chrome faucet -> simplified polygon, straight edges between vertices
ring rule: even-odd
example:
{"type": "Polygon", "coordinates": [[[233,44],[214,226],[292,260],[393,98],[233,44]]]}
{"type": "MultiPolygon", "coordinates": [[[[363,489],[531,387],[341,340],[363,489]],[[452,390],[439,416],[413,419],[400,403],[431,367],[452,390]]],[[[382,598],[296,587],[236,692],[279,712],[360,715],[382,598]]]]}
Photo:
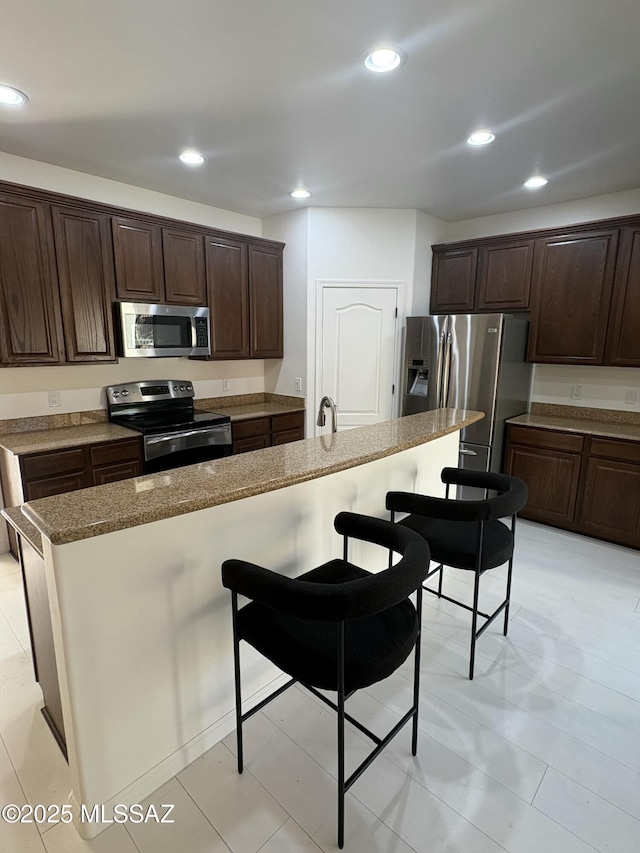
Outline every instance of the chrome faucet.
{"type": "Polygon", "coordinates": [[[329,396],[323,396],[320,402],[317,420],[317,426],[325,426],[326,420],[326,415],[324,411],[325,408],[330,408],[332,420],[332,433],[337,433],[337,407],[335,401],[329,396]]]}

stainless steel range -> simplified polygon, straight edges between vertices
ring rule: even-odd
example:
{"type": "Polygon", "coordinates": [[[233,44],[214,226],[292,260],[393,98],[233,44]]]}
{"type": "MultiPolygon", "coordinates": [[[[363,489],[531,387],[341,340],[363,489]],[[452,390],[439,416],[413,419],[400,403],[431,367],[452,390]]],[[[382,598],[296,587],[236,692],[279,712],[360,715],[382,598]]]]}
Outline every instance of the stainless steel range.
{"type": "Polygon", "coordinates": [[[143,434],[143,471],[149,473],[191,464],[232,454],[232,442],[230,418],[225,415],[195,409],[193,403],[194,393],[192,384],[188,381],[166,380],[155,380],[129,383],[106,387],[108,415],[110,421],[143,434]]]}

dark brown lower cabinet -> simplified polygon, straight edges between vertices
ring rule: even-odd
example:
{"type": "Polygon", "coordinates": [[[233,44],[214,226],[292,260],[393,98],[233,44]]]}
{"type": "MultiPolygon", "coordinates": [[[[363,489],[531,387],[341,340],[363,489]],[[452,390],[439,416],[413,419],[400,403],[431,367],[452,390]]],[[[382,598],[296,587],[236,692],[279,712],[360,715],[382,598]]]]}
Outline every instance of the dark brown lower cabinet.
{"type": "Polygon", "coordinates": [[[299,440],[304,438],[304,411],[248,419],[232,423],[233,453],[241,453],[299,440]]]}
{"type": "Polygon", "coordinates": [[[529,501],[519,516],[631,547],[640,547],[640,442],[556,431],[549,429],[509,425],[505,461],[505,472],[522,478],[529,487],[529,501]]]}
{"type": "Polygon", "coordinates": [[[24,495],[24,500],[28,501],[128,478],[142,474],[142,461],[140,440],[136,438],[118,441],[22,456],[21,467],[24,495]]]}
{"type": "Polygon", "coordinates": [[[586,462],[582,508],[579,523],[584,532],[596,537],[609,538],[622,544],[640,547],[640,443],[592,438],[589,457],[586,462]]]}

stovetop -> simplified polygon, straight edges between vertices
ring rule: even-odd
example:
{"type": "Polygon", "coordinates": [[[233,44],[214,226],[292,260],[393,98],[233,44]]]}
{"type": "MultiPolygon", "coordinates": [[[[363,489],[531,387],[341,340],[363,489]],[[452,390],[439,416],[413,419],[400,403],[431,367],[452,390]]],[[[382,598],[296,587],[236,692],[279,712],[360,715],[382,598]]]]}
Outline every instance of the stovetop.
{"type": "Polygon", "coordinates": [[[111,421],[144,434],[150,434],[165,433],[175,431],[200,428],[230,422],[230,416],[201,410],[192,409],[188,411],[156,411],[152,413],[109,417],[111,421]]]}
{"type": "Polygon", "coordinates": [[[192,383],[182,380],[147,380],[106,387],[108,416],[110,421],[145,434],[153,434],[182,431],[190,429],[202,429],[206,427],[230,422],[230,417],[226,415],[195,409],[193,404],[194,392],[192,383]]]}

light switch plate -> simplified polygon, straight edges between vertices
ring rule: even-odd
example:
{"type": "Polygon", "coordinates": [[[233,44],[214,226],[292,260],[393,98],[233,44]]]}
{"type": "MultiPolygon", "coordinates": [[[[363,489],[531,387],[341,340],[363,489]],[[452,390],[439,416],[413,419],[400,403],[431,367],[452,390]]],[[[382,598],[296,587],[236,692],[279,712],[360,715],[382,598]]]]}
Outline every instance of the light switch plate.
{"type": "Polygon", "coordinates": [[[49,390],[48,393],[48,403],[49,407],[61,407],[61,398],[59,390],[49,390]]]}
{"type": "Polygon", "coordinates": [[[226,379],[222,381],[222,387],[223,391],[229,391],[231,385],[230,380],[226,379]]]}

